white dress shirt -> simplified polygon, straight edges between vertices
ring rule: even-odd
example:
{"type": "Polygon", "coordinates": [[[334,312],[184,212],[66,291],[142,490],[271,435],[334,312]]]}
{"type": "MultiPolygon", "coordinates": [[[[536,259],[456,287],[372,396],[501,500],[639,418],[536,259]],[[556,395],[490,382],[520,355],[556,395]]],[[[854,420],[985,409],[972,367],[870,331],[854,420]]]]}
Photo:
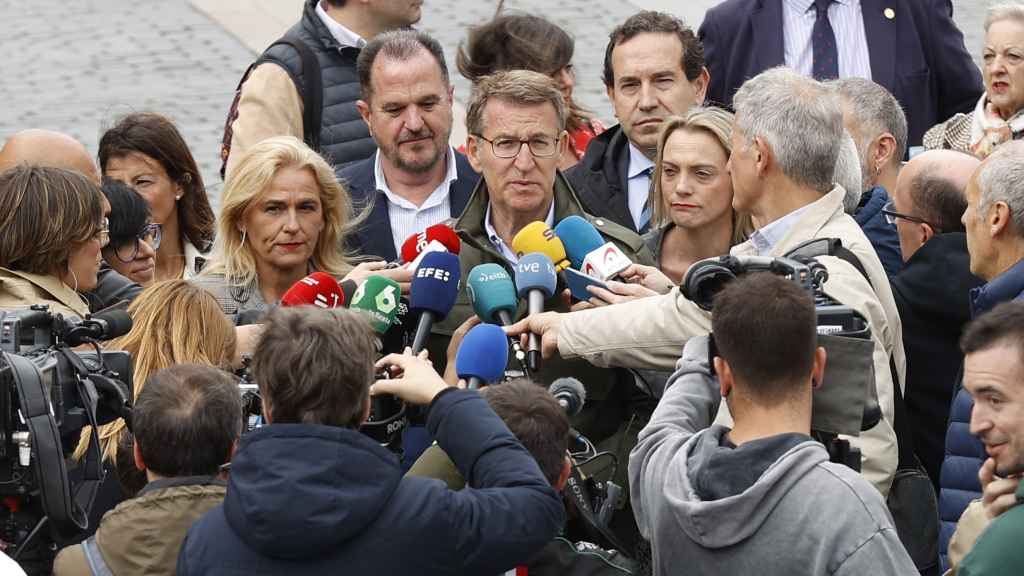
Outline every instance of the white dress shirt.
{"type": "Polygon", "coordinates": [[[343,46],[347,47],[362,48],[367,43],[364,39],[354,32],[329,16],[322,6],[323,2],[318,2],[315,11],[318,16],[338,43],[343,46]]]}
{"type": "Polygon", "coordinates": [[[751,234],[750,239],[759,256],[770,256],[771,251],[776,244],[785,237],[789,230],[800,217],[804,213],[821,200],[820,200],[804,206],[756,230],[751,234]]]}
{"type": "MultiPolygon", "coordinates": [[[[840,78],[856,77],[872,79],[871,66],[862,10],[861,0],[834,0],[828,10],[828,17],[835,36],[838,59],[838,73],[840,78]]],[[[815,0],[783,0],[783,21],[784,61],[787,66],[808,77],[812,76],[813,64],[812,32],[816,19],[815,0]]]]}
{"type": "Polygon", "coordinates": [[[641,230],[644,208],[650,198],[651,175],[644,172],[656,165],[630,142],[629,146],[629,165],[627,173],[627,199],[628,207],[635,224],[637,230],[641,230]]]}
{"type": "Polygon", "coordinates": [[[451,218],[451,206],[449,200],[451,183],[458,179],[454,150],[449,146],[447,157],[447,170],[445,178],[423,203],[418,206],[394,192],[389,187],[383,172],[380,150],[375,153],[374,173],[377,190],[385,196],[388,203],[388,215],[396,254],[401,255],[401,247],[408,237],[423,230],[429,226],[444,222],[451,218]]]}
{"type": "MultiPolygon", "coordinates": [[[[518,256],[512,248],[503,241],[494,228],[491,222],[491,207],[489,201],[485,213],[484,225],[485,231],[491,244],[495,247],[510,264],[515,265],[518,261],[518,256]]],[[[548,226],[553,228],[554,224],[554,200],[552,199],[551,205],[545,220],[548,226]]]]}

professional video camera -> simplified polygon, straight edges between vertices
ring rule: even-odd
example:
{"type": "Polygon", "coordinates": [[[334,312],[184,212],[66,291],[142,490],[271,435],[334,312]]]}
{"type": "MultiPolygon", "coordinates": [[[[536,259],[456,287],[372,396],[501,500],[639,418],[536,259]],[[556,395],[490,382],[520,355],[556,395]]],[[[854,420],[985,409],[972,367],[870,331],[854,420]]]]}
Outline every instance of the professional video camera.
{"type": "MultiPolygon", "coordinates": [[[[819,343],[829,353],[822,385],[813,395],[812,435],[826,446],[833,462],[843,463],[855,470],[860,470],[860,453],[837,435],[856,436],[876,425],[881,418],[875,385],[873,356],[874,348],[869,325],[864,317],[855,310],[834,300],[823,291],[822,287],[828,279],[828,270],[817,260],[817,256],[830,256],[838,254],[842,247],[837,239],[815,239],[799,246],[784,257],[738,256],[731,255],[705,259],[692,265],[685,276],[681,290],[683,295],[705,310],[713,311],[713,297],[730,281],[740,275],[756,272],[768,272],[791,280],[814,296],[817,312],[819,343]]],[[[709,353],[712,357],[717,355],[712,334],[709,353]]]]}
{"type": "Polygon", "coordinates": [[[97,343],[129,332],[132,319],[122,310],[110,310],[92,315],[79,323],[50,312],[46,305],[34,305],[27,309],[0,310],[0,492],[4,505],[0,507],[0,537],[5,551],[30,574],[48,574],[54,555],[61,544],[69,543],[88,528],[88,512],[104,474],[97,435],[93,434],[83,464],[83,481],[72,489],[64,459],[76,444],[84,425],[98,426],[122,417],[129,424],[132,363],[129,353],[101,351],[97,343]],[[76,351],[71,348],[91,344],[95,351],[76,351]]]}

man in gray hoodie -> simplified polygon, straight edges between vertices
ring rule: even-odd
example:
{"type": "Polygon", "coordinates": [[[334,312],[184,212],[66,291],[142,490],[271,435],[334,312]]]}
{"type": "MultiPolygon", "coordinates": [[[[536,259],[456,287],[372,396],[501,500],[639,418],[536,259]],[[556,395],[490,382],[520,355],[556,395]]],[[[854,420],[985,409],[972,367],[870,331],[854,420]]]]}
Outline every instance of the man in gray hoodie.
{"type": "Polygon", "coordinates": [[[652,543],[654,574],[672,574],[685,565],[687,574],[785,574],[789,575],[916,574],[917,570],[901,544],[881,495],[860,475],[843,465],[831,463],[824,447],[810,437],[812,390],[821,383],[827,354],[817,344],[815,309],[811,296],[793,282],[767,273],[745,276],[731,282],[715,299],[711,325],[718,353],[713,361],[717,379],[709,373],[708,337],[690,338],[649,424],[643,430],[629,460],[632,503],[640,531],[652,543]],[[712,424],[723,396],[735,421],[732,429],[712,424]]]}

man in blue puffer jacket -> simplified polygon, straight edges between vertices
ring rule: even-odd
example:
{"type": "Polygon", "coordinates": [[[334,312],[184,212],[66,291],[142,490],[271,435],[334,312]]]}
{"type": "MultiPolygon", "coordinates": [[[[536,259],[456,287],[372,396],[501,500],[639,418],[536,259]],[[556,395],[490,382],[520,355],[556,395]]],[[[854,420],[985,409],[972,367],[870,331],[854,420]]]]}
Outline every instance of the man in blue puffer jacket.
{"type": "MultiPolygon", "coordinates": [[[[968,205],[962,219],[966,229],[971,272],[986,281],[985,285],[971,291],[971,308],[974,318],[1005,301],[1024,298],[1024,140],[1003,145],[977,168],[966,191],[968,205]]],[[[950,414],[946,438],[946,456],[941,469],[940,515],[943,522],[940,534],[940,547],[944,570],[947,566],[946,551],[957,522],[970,501],[981,496],[978,472],[987,457],[982,443],[968,432],[973,400],[958,384],[950,414]]]]}

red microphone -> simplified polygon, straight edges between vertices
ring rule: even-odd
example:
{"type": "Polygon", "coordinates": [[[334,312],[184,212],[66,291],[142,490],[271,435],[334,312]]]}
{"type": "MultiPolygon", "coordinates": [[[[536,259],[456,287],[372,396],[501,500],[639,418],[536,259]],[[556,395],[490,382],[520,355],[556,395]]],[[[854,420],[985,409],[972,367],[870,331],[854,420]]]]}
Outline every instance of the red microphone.
{"type": "Polygon", "coordinates": [[[422,231],[412,235],[403,243],[401,250],[401,260],[406,263],[418,263],[417,259],[426,253],[444,251],[457,255],[460,251],[461,243],[456,233],[448,226],[444,224],[435,224],[422,231]]]}
{"type": "Polygon", "coordinates": [[[347,300],[345,293],[333,276],[323,272],[314,272],[295,283],[281,298],[281,306],[286,307],[306,305],[312,305],[322,308],[334,308],[344,306],[347,300]]]}

